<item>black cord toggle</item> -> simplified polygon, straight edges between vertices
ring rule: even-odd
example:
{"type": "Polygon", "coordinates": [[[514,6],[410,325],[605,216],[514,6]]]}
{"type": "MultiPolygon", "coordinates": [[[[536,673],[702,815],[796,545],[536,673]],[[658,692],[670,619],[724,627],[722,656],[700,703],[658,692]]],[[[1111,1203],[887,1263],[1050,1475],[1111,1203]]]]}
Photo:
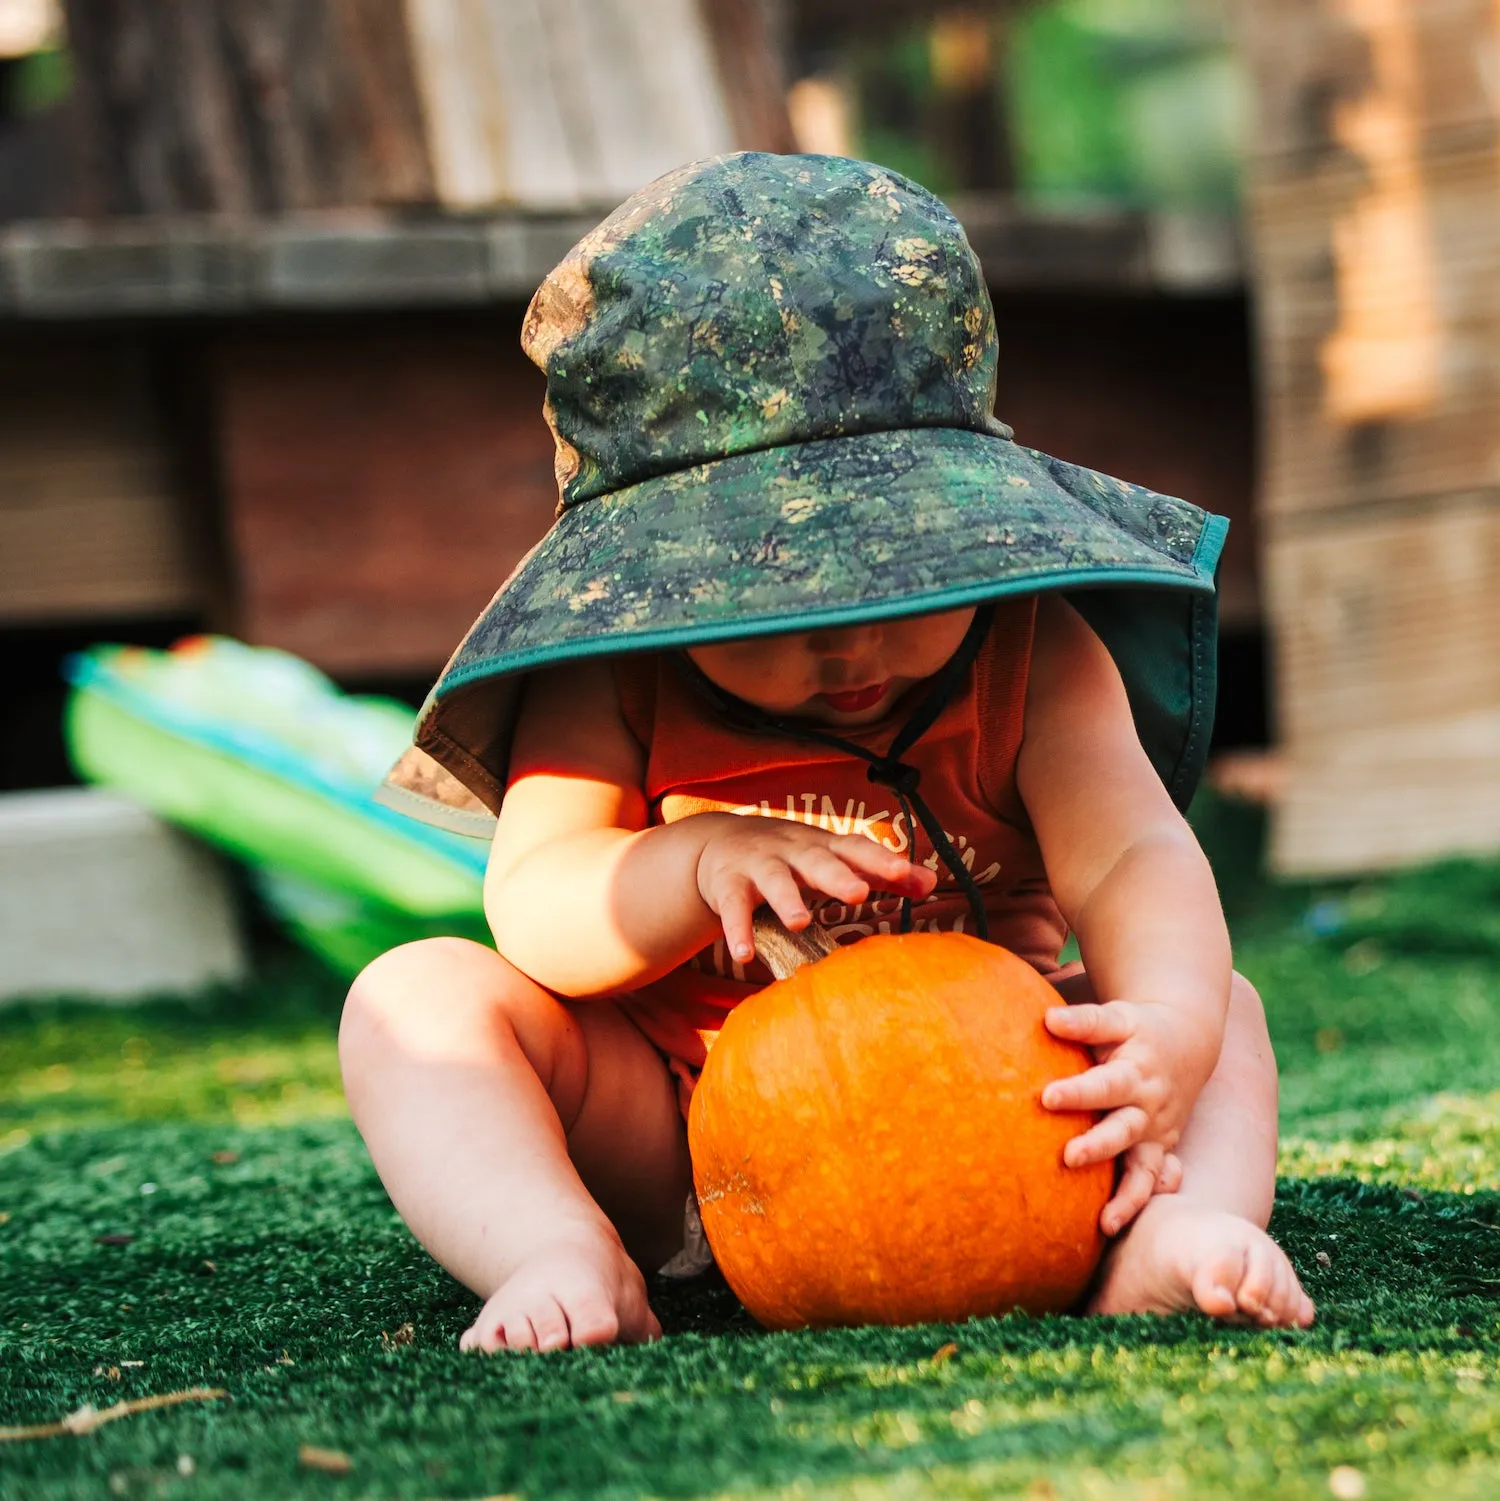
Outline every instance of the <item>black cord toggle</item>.
{"type": "Polygon", "coordinates": [[[901,797],[910,798],[917,790],[920,780],[920,768],[893,759],[883,758],[871,763],[866,774],[871,783],[892,789],[901,797]]]}
{"type": "MultiPolygon", "coordinates": [[[[752,733],[774,733],[831,747],[868,763],[868,780],[891,789],[899,800],[909,830],[919,827],[926,833],[938,857],[968,899],[976,936],[988,940],[988,924],[981,890],[932,810],[919,793],[920,769],[898,759],[938,718],[978,656],[991,626],[992,607],[980,606],[959,649],[933,679],[927,693],[882,756],[844,738],[811,725],[784,720],[727,693],[706,677],[683,651],[678,658],[679,669],[695,693],[733,725],[752,733]]],[[[904,897],[901,906],[901,932],[912,931],[912,901],[904,897]]]]}

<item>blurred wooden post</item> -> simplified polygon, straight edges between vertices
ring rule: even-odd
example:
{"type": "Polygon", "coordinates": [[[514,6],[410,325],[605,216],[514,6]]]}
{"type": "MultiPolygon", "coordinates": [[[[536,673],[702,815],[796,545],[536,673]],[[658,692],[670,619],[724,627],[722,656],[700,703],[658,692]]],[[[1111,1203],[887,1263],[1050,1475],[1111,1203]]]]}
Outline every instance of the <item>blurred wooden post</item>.
{"type": "Polygon", "coordinates": [[[745,149],[782,153],[797,151],[786,101],[787,82],[771,6],[764,0],[698,0],[698,9],[710,43],[726,107],[737,143],[745,149]]]}
{"type": "Polygon", "coordinates": [[[1500,60],[1500,6],[1493,0],[1241,0],[1242,30],[1256,86],[1259,121],[1250,181],[1267,457],[1262,505],[1268,604],[1274,638],[1278,726],[1290,776],[1273,837],[1273,862],[1288,874],[1351,872],[1500,846],[1500,101],[1492,86],[1500,60]]]}

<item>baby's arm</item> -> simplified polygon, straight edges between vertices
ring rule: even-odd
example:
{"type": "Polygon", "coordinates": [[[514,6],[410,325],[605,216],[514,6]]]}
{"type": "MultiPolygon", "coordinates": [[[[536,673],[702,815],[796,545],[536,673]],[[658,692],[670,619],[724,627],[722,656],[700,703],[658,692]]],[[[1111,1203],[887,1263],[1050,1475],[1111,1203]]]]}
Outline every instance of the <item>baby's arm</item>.
{"type": "Polygon", "coordinates": [[[1034,825],[1054,895],[1076,934],[1098,1004],[1057,1009],[1047,1019],[1054,1034],[1094,1046],[1100,1064],[1082,1075],[1049,1085],[1042,1098],[1048,1108],[1106,1110],[1105,1118],[1069,1145],[1066,1161],[1077,1166],[1127,1153],[1127,1174],[1115,1201],[1139,1209],[1143,1177],[1158,1172],[1220,1056],[1232,973],[1230,945],[1211,870],[1194,836],[1168,796],[1138,740],[1121,679],[1105,647],[1065,600],[1043,597],[1039,607],[1024,737],[1017,768],[1019,789],[1034,825]]]}
{"type": "Polygon", "coordinates": [[[873,888],[919,898],[929,894],[934,877],[861,836],[838,836],[784,820],[713,813],[697,814],[666,826],[648,827],[643,751],[623,721],[609,671],[593,662],[539,674],[528,682],[512,756],[511,783],[501,812],[485,882],[485,910],[501,954],[553,994],[577,998],[619,993],[660,977],[715,940],[721,929],[736,960],[751,958],[750,916],[765,901],[794,930],[811,921],[801,893],[810,888],[847,902],[865,901],[873,888]]]}

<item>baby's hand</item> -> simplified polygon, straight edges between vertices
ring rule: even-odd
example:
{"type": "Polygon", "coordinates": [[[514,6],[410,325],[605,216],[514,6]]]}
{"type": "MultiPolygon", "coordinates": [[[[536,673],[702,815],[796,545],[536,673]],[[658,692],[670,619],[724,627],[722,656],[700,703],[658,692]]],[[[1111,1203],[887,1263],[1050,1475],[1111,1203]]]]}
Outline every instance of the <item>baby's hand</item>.
{"type": "Polygon", "coordinates": [[[741,964],[753,958],[752,914],[759,905],[768,904],[789,930],[800,931],[812,920],[803,895],[806,890],[821,892],[842,902],[857,904],[866,901],[873,889],[919,900],[929,895],[938,881],[935,872],[915,865],[862,835],[836,835],[786,819],[742,816],[724,820],[709,837],[698,860],[697,881],[702,899],[721,919],[730,955],[741,964]]]}
{"type": "Polygon", "coordinates": [[[1059,1005],[1048,1010],[1045,1024],[1054,1036],[1091,1047],[1097,1062],[1086,1072],[1046,1085],[1040,1102],[1051,1111],[1106,1111],[1104,1118],[1065,1146],[1064,1161],[1069,1167],[1082,1167],[1123,1155],[1124,1172],[1100,1220],[1105,1234],[1119,1234],[1156,1192],[1175,1192],[1181,1168],[1172,1154],[1191,1109],[1217,1061],[1220,1041],[1179,1010],[1161,1003],[1113,1001],[1102,1004],[1059,1005]]]}

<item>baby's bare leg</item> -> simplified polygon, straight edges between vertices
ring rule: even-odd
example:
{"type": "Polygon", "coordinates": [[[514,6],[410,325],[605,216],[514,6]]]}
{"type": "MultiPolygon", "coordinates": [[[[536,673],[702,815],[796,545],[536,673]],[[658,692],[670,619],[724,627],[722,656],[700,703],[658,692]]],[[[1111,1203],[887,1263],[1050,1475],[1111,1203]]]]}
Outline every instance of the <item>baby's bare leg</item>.
{"type": "Polygon", "coordinates": [[[403,946],[374,961],[357,979],[346,1002],[339,1053],[350,1107],[393,1203],[424,1246],[450,1272],[487,1300],[465,1346],[538,1348],[648,1338],[658,1332],[636,1261],[654,1268],[681,1247],[683,1205],[691,1179],[683,1124],[669,1073],[646,1039],[608,1001],[564,1005],[488,948],[461,940],[439,939],[403,946]]]}
{"type": "MultiPolygon", "coordinates": [[[[1196,1308],[1214,1316],[1285,1326],[1310,1324],[1314,1311],[1287,1256],[1265,1232],[1274,1199],[1277,1146],[1278,1084],[1274,1057],[1259,997],[1247,980],[1235,974],[1219,1064],[1196,1102],[1176,1151],[1183,1170],[1179,1191],[1155,1196],[1111,1246],[1090,1309],[1097,1313],[1166,1312],[1196,1308]]],[[[1068,1002],[1094,1000],[1086,976],[1079,974],[1057,983],[1068,1002]]]]}

